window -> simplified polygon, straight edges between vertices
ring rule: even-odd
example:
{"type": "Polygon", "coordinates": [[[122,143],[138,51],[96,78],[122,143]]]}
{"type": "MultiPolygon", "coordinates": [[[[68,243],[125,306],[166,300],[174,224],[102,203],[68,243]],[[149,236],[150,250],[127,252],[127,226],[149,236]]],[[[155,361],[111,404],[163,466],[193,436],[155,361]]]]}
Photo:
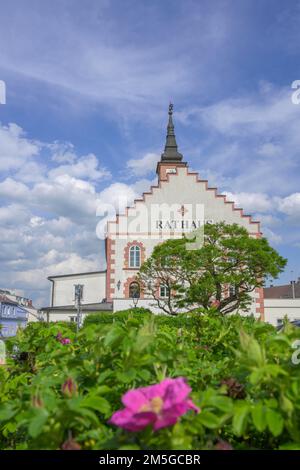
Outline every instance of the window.
{"type": "Polygon", "coordinates": [[[160,285],[160,297],[165,298],[169,297],[169,287],[165,285],[160,285]]]}
{"type": "Polygon", "coordinates": [[[229,289],[229,297],[231,297],[237,295],[238,291],[238,288],[235,286],[230,286],[229,289]]]}
{"type": "Polygon", "coordinates": [[[134,245],[130,247],[129,258],[129,267],[133,268],[137,268],[140,267],[141,254],[141,250],[139,246],[135,245],[134,245]]]}
{"type": "Polygon", "coordinates": [[[140,286],[138,282],[132,282],[129,286],[129,297],[132,298],[140,298],[140,286]]]}
{"type": "Polygon", "coordinates": [[[83,299],[83,291],[84,285],[80,284],[76,284],[75,286],[74,284],[74,301],[79,302],[81,302],[83,299]]]}
{"type": "Polygon", "coordinates": [[[279,326],[283,325],[283,319],[281,318],[277,318],[277,326],[279,326]]]}

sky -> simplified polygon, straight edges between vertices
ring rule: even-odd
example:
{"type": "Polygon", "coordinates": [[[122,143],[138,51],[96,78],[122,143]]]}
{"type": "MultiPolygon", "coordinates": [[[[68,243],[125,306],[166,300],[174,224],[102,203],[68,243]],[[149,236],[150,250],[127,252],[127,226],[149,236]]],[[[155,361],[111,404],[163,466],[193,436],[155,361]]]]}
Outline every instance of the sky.
{"type": "Polygon", "coordinates": [[[117,200],[120,195],[132,201],[155,182],[155,167],[164,146],[169,102],[174,102],[174,122],[179,150],[192,169],[199,172],[200,176],[261,221],[263,232],[273,247],[288,260],[285,271],[275,283],[287,282],[300,276],[300,104],[291,83],[300,79],[300,1],[260,0],[213,0],[53,0],[46,2],[36,0],[0,2],[0,79],[6,84],[6,104],[0,104],[0,288],[19,289],[39,307],[50,305],[50,284],[46,276],[106,269],[103,241],[96,237],[97,207],[117,200]]]}

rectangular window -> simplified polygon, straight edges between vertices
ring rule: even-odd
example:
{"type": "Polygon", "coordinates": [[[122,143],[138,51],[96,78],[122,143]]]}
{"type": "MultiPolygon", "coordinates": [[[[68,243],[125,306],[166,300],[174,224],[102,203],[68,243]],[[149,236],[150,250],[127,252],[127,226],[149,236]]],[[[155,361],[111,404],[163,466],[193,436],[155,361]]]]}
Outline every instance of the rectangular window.
{"type": "Polygon", "coordinates": [[[165,298],[169,297],[169,288],[167,286],[163,285],[161,285],[160,288],[160,297],[165,298]]]}
{"type": "Polygon", "coordinates": [[[229,289],[229,297],[234,296],[238,293],[238,288],[235,286],[230,286],[229,289]]]}
{"type": "Polygon", "coordinates": [[[139,268],[140,266],[140,253],[141,251],[139,246],[135,245],[134,245],[130,247],[129,258],[129,267],[135,268],[139,268]]]}
{"type": "Polygon", "coordinates": [[[74,285],[74,301],[78,301],[82,302],[83,298],[83,291],[84,285],[78,284],[76,285],[74,285]]]}

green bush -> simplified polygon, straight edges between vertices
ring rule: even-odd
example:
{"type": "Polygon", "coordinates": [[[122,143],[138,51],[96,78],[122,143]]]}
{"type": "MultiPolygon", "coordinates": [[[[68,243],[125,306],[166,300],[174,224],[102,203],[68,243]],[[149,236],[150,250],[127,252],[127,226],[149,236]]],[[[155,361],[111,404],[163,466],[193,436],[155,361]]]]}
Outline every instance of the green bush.
{"type": "Polygon", "coordinates": [[[0,367],[0,441],[2,449],[59,449],[68,447],[86,449],[210,449],[231,446],[235,449],[263,449],[300,448],[300,366],[291,364],[292,342],[299,337],[299,331],[288,324],[280,334],[270,325],[236,315],[225,318],[213,311],[207,313],[197,312],[172,318],[132,310],[109,315],[117,320],[113,323],[87,322],[77,335],[72,326],[65,324],[31,324],[16,337],[7,341],[8,357],[6,367],[0,367]],[[192,389],[191,399],[202,411],[198,414],[189,411],[174,425],[155,432],[148,428],[139,432],[127,432],[108,423],[113,412],[122,408],[121,397],[127,390],[157,383],[165,378],[185,376],[192,389]],[[62,339],[70,339],[70,344],[63,344],[62,339]]]}
{"type": "Polygon", "coordinates": [[[93,313],[86,316],[84,320],[84,325],[93,324],[104,323],[104,324],[116,322],[124,320],[129,316],[134,316],[138,315],[143,317],[144,320],[145,316],[150,317],[152,314],[150,310],[140,307],[129,309],[113,313],[111,312],[93,313]]]}

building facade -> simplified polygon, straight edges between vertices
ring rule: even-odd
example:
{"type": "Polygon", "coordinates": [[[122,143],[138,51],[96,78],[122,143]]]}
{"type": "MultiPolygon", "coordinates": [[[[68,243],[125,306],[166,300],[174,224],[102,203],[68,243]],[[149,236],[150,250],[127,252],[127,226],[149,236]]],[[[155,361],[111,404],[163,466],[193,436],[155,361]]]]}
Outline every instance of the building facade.
{"type": "Polygon", "coordinates": [[[275,326],[279,326],[283,321],[284,317],[288,317],[290,321],[300,320],[300,278],[296,281],[292,281],[288,284],[268,287],[264,289],[265,320],[275,326]]]}
{"type": "Polygon", "coordinates": [[[23,328],[27,325],[28,317],[28,312],[16,302],[10,299],[6,295],[0,294],[0,337],[6,338],[16,335],[18,328],[23,328]]]}
{"type": "MultiPolygon", "coordinates": [[[[74,284],[83,284],[83,290],[87,293],[82,302],[83,306],[93,303],[97,304],[97,311],[109,310],[117,311],[132,307],[136,305],[150,308],[154,312],[160,311],[152,298],[147,296],[138,286],[136,276],[143,261],[150,256],[154,247],[168,238],[178,238],[204,226],[208,223],[215,223],[223,221],[228,224],[235,223],[245,228],[252,237],[261,237],[260,224],[224,196],[218,193],[217,188],[210,187],[207,181],[191,170],[178,151],[173,122],[172,105],[170,105],[165,148],[157,165],[157,185],[153,186],[122,213],[117,214],[114,220],[108,221],[105,244],[107,269],[93,277],[93,273],[81,275],[54,276],[49,278],[52,283],[51,305],[43,310],[49,320],[68,319],[69,315],[63,314],[63,307],[74,303],[74,284]],[[60,308],[61,314],[53,310],[60,308]]],[[[247,313],[264,320],[264,305],[263,288],[257,288],[252,295],[252,304],[247,313]]],[[[159,286],[158,295],[165,296],[164,286],[159,286]]]]}
{"type": "Polygon", "coordinates": [[[39,321],[40,318],[38,309],[33,306],[32,300],[24,296],[20,291],[16,290],[4,289],[0,289],[0,295],[5,295],[7,299],[14,302],[27,311],[28,315],[28,321],[30,322],[34,322],[39,321]]]}

